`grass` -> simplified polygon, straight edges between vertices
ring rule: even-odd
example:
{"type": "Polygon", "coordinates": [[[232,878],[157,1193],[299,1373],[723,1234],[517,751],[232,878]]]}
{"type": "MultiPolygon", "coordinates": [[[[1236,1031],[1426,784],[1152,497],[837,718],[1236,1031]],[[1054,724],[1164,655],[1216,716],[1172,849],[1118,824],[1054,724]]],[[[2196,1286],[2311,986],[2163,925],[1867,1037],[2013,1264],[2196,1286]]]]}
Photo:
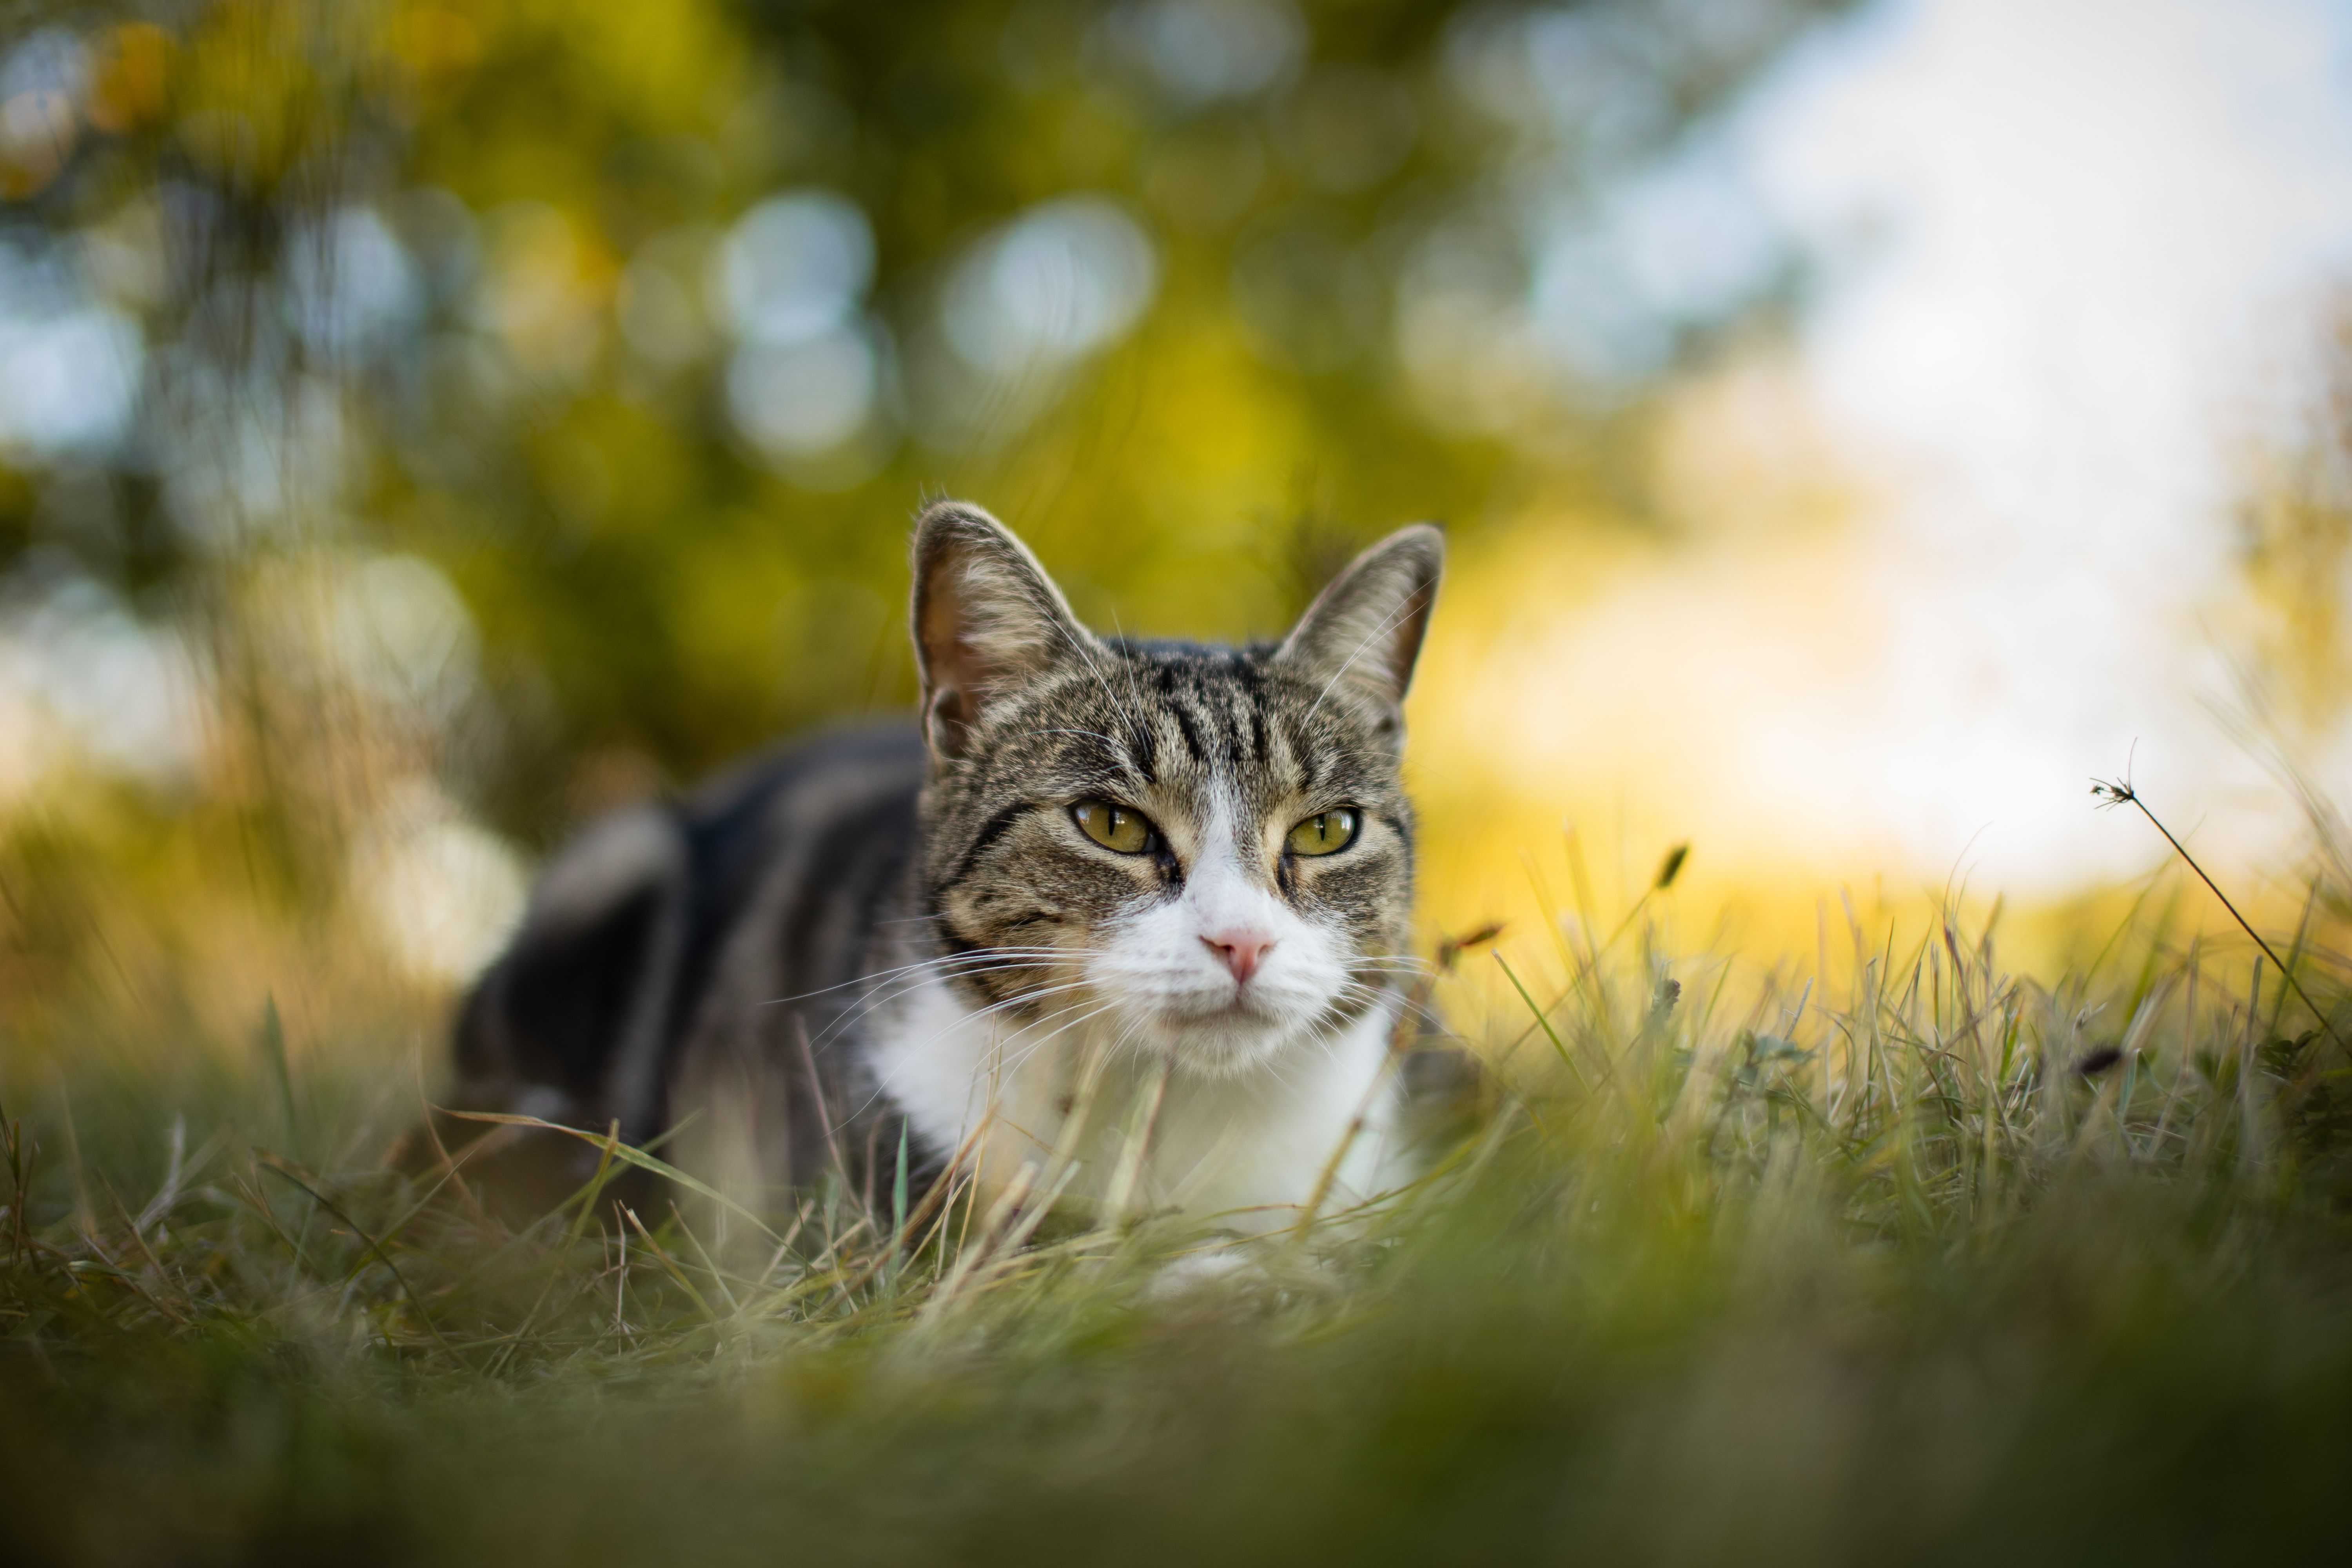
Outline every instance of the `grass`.
{"type": "Polygon", "coordinates": [[[1440,1004],[1472,1017],[1483,966],[1507,1001],[1478,1043],[1496,1066],[1489,1110],[1424,1184],[1370,1211],[1331,1218],[1219,1288],[1155,1290],[1166,1260],[1202,1239],[1164,1220],[1096,1229],[1066,1218],[1024,1239],[979,1205],[824,1189],[769,1235],[647,1204],[617,1233],[573,1207],[519,1233],[375,1167],[415,1096],[381,1053],[288,1055],[272,1009],[248,1062],[197,1095],[147,1054],[66,1074],[9,1122],[0,1198],[0,1558],[89,1562],[1166,1561],[2193,1562],[2329,1542],[2352,1441],[2352,998],[2310,928],[2280,943],[2295,991],[2248,946],[2175,940],[2176,905],[2144,906],[2093,966],[2044,984],[2004,971],[1992,934],[1946,915],[1909,935],[1857,928],[1835,972],[1790,984],[1664,952],[1646,912],[1595,951],[1565,924],[1554,952],[1462,952],[1440,1004]]]}

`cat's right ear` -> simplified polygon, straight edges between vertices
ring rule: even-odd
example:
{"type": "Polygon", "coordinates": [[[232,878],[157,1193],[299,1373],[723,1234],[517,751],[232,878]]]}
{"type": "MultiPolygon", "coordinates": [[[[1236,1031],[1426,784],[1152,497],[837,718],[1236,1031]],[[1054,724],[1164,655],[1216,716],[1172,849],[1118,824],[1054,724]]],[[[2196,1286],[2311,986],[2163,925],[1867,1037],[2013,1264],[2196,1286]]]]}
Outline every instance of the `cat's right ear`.
{"type": "Polygon", "coordinates": [[[946,760],[964,756],[971,731],[987,706],[1065,658],[1090,654],[1094,638],[1076,622],[1062,595],[1025,545],[985,510],[966,503],[941,500],[925,509],[915,533],[912,626],[922,682],[922,713],[926,738],[934,754],[946,760]]]}

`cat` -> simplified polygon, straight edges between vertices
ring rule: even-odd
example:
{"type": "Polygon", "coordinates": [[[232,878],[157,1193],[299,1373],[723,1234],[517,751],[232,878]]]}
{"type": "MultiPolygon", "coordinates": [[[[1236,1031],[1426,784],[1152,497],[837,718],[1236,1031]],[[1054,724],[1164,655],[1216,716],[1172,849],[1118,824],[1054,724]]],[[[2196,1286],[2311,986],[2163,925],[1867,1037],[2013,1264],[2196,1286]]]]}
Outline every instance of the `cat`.
{"type": "MultiPolygon", "coordinates": [[[[773,1207],[831,1169],[868,1192],[908,1169],[918,1188],[954,1166],[991,1192],[1053,1185],[1057,1202],[1139,1213],[1178,1210],[1248,1236],[1368,1198],[1405,1178],[1413,1163],[1407,1059],[1418,1028],[1411,944],[1415,826],[1400,775],[1403,700],[1439,585],[1444,535],[1429,524],[1393,532],[1339,573],[1280,643],[1233,647],[1100,637],[1084,628],[1031,550],[981,508],[945,500],[926,508],[915,526],[912,626],[922,693],[918,722],[848,731],[758,759],[676,804],[650,804],[605,818],[552,858],[510,945],[473,987],[456,1026],[454,1109],[526,1114],[647,1144],[720,1190],[773,1207]]],[[[507,1126],[464,1161],[467,1179],[514,1213],[543,1212],[582,1184],[598,1155],[587,1142],[507,1126]]],[[[464,1152],[486,1124],[436,1114],[436,1148],[464,1152]]]]}

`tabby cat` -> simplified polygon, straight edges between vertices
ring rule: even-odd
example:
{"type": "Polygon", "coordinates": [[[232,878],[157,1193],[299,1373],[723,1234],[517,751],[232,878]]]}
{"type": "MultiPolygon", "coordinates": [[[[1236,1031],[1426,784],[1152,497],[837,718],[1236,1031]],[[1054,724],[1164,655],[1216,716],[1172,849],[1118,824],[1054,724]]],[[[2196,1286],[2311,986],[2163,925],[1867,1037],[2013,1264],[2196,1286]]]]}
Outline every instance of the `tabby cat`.
{"type": "MultiPolygon", "coordinates": [[[[992,1189],[1052,1182],[1065,1201],[1194,1214],[1246,1233],[1288,1226],[1314,1197],[1334,1205],[1381,1191],[1404,1170],[1414,822],[1400,780],[1401,710],[1442,569],[1443,535],[1425,524],[1394,532],[1346,567],[1282,642],[1235,648],[1097,637],[1082,626],[1028,548],[978,507],[941,501],[916,526],[913,629],[921,678],[920,722],[844,733],[757,760],[677,804],[647,805],[603,820],[552,859],[518,935],[467,1000],[456,1033],[457,1108],[529,1114],[644,1143],[676,1132],[664,1155],[730,1192],[772,1205],[832,1168],[871,1191],[906,1162],[918,1184],[957,1164],[992,1189]]],[[[587,1176],[596,1152],[583,1141],[506,1128],[464,1162],[467,1177],[524,1213],[554,1204],[587,1176]]],[[[438,1143],[461,1149],[485,1124],[438,1116],[438,1143]]]]}

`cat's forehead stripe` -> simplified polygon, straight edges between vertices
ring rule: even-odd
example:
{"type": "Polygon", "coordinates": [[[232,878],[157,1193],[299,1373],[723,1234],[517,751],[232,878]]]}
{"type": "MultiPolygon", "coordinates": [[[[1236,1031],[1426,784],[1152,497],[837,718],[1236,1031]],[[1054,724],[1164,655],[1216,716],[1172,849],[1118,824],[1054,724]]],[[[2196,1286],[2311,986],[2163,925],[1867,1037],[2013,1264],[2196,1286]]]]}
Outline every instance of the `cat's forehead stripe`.
{"type": "Polygon", "coordinates": [[[1193,716],[1188,712],[1188,703],[1183,697],[1174,697],[1163,710],[1172,723],[1191,762],[1197,765],[1207,759],[1200,727],[1193,716]]]}
{"type": "Polygon", "coordinates": [[[1024,742],[1002,753],[1008,766],[978,777],[951,871],[965,875],[1011,836],[1008,814],[1018,800],[1037,801],[1039,783],[1063,801],[1098,793],[1163,809],[1209,810],[1213,801],[1226,800],[1253,820],[1305,805],[1313,810],[1347,799],[1376,808],[1397,788],[1391,758],[1367,747],[1344,698],[1308,689],[1274,664],[1269,646],[1237,649],[1182,644],[1107,641],[1085,660],[1066,663],[1005,715],[999,737],[1024,742]]]}

